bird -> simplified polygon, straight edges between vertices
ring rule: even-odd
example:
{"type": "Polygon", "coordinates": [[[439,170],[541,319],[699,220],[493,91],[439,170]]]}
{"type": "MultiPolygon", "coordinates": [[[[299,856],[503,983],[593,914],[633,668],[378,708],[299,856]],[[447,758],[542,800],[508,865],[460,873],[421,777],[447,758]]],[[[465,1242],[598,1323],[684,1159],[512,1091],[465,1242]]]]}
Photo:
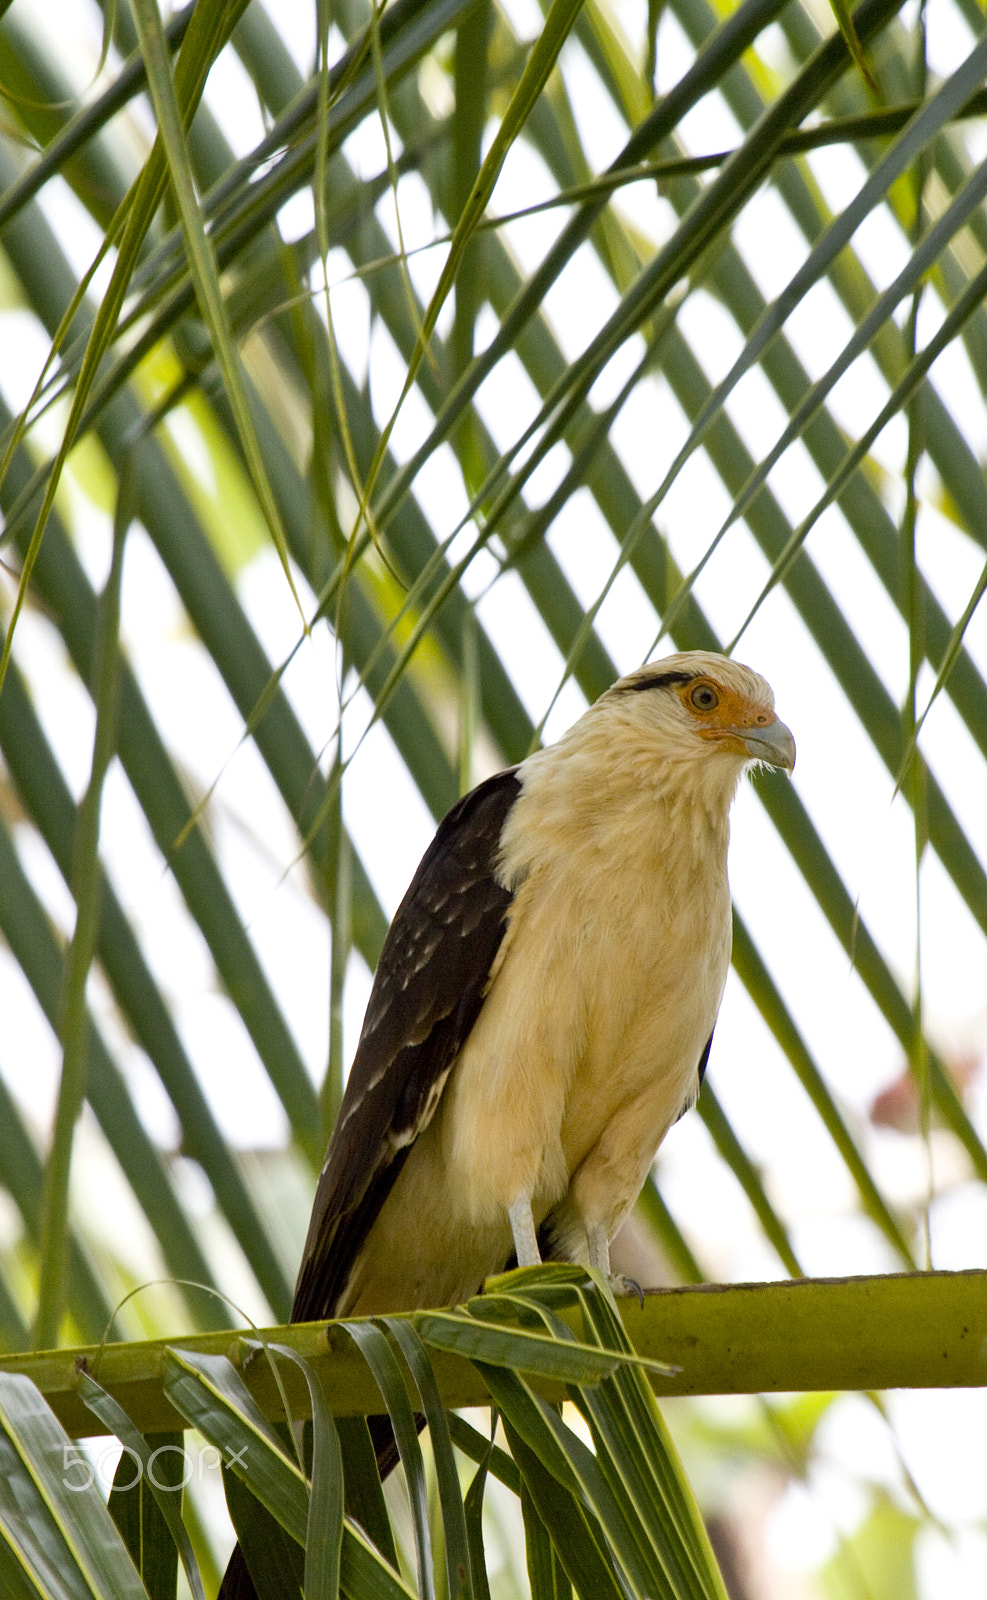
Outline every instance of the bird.
{"type": "Polygon", "coordinates": [[[730,809],[744,771],[759,764],[792,773],[796,746],[764,677],[722,654],[694,651],[666,656],[620,678],[555,742],[475,786],[443,818],[390,925],[377,966],[363,1025],[320,1176],[292,1308],[292,1321],[372,1315],[459,1304],[505,1267],[555,1260],[583,1263],[611,1281],[610,1242],[634,1205],[667,1131],[698,1097],[728,972],[733,932],[727,861],[730,809]]]}

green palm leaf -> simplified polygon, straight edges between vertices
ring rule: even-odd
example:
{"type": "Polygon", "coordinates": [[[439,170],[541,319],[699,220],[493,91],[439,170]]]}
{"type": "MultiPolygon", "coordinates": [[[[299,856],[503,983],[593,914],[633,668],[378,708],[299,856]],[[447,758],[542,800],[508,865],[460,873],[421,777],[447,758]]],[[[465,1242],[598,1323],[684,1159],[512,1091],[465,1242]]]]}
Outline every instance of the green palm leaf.
{"type": "MultiPolygon", "coordinates": [[[[396,0],[375,14],[343,0],[298,49],[277,9],[201,1],[163,24],[155,7],[105,8],[106,37],[65,49],[46,9],[0,8],[0,334],[6,342],[0,413],[0,1015],[26,1019],[27,1033],[0,1026],[1,1172],[12,1216],[0,1272],[0,1337],[16,1348],[39,1321],[44,1339],[157,1332],[150,1301],[123,1295],[162,1273],[235,1294],[259,1321],[286,1316],[305,1207],[341,1087],[361,982],[429,828],[472,780],[523,755],[652,648],[735,648],[769,673],[805,754],[794,785],[759,781],[735,850],[760,837],[766,873],[738,873],[734,1008],[719,1026],[701,1132],[674,1134],[639,1211],[654,1273],[718,1275],[921,1265],[941,1199],[976,1206],[987,1172],[984,1128],[949,1041],[980,1042],[973,991],[987,940],[987,847],[976,805],[987,757],[987,690],[979,612],[987,537],[983,162],[983,18],[972,0],[902,12],[893,0],[868,0],[827,27],[808,5],[746,0],[727,16],[702,0],[668,0],[637,39],[597,0],[546,8],[543,25],[478,0],[396,0]],[[811,1206],[788,1187],[787,1130],[773,1123],[772,1084],[784,1083],[834,1237],[850,1213],[863,1254],[818,1247],[811,1206]],[[722,1238],[686,1204],[680,1137],[740,1200],[722,1238]],[[329,920],[321,1031],[302,1019],[286,947],[301,951],[329,920]],[[876,1130],[868,1101],[907,1067],[925,1138],[876,1130]],[[890,815],[906,859],[872,891],[862,816],[890,815]],[[177,886],[170,941],[156,937],[128,884],[158,879],[177,886]],[[233,1131],[251,1085],[269,1085],[269,1116],[252,1152],[233,1131]],[[189,952],[196,951],[198,994],[225,1022],[208,1040],[187,1024],[189,952]],[[115,526],[123,577],[119,631],[99,620],[115,526]],[[206,704],[226,707],[202,761],[195,735],[206,704]],[[847,1011],[868,1041],[849,1072],[847,1011]],[[61,1082],[62,1124],[54,1156],[46,1119],[61,1082]],[[861,48],[883,102],[877,109],[851,54],[861,48]],[[904,1184],[885,1146],[909,1140],[904,1184]],[[127,830],[141,837],[133,870],[120,846],[127,830]],[[917,903],[921,940],[903,932],[917,903]]],[[[584,1503],[569,1533],[549,1436],[512,1389],[529,1432],[512,1419],[535,1592],[554,1592],[582,1569],[616,1585],[599,1510],[584,1503]]],[[[458,1517],[448,1451],[437,1475],[448,1526],[444,1581],[476,1555],[480,1492],[458,1517]]],[[[183,1287],[168,1303],[194,1326],[222,1326],[220,1302],[183,1287]]],[[[425,1572],[427,1474],[415,1495],[425,1572]]],[[[10,1592],[36,1593],[26,1556],[10,1592]]],[[[980,1262],[968,1235],[949,1261],[980,1262]]],[[[86,39],[69,2],[64,36],[86,39]]]]}

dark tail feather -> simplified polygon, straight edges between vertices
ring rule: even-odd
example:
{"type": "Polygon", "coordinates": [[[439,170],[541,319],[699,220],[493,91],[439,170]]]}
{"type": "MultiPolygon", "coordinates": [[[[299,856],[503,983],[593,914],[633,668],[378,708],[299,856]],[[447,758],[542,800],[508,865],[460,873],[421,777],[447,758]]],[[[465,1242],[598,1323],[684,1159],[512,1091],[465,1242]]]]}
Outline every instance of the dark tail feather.
{"type": "Polygon", "coordinates": [[[231,1471],[224,1467],[223,1478],[230,1515],[240,1541],[233,1551],[220,1591],[219,1600],[257,1600],[260,1595],[266,1600],[303,1600],[304,1551],[264,1505],[257,1500],[243,1482],[231,1471]]]}
{"type": "MultiPolygon", "coordinates": [[[[258,1507],[258,1526],[248,1541],[263,1600],[303,1600],[304,1552],[262,1507],[258,1507]],[[265,1525],[268,1517],[271,1525],[265,1525]]],[[[216,1600],[258,1600],[258,1593],[241,1546],[234,1547],[216,1600]]]]}
{"type": "MultiPolygon", "coordinates": [[[[398,1465],[400,1458],[391,1420],[387,1414],[367,1416],[367,1422],[375,1454],[380,1477],[383,1482],[392,1470],[398,1465]]],[[[416,1414],[415,1419],[417,1430],[420,1434],[426,1424],[424,1415],[416,1414]]]]}
{"type": "MultiPolygon", "coordinates": [[[[382,1482],[399,1462],[399,1454],[390,1418],[384,1414],[367,1417],[367,1423],[380,1477],[382,1482]]],[[[242,1550],[238,1544],[233,1551],[224,1576],[217,1600],[258,1600],[256,1589],[250,1575],[242,1550]]],[[[285,1576],[284,1600],[294,1600],[299,1593],[297,1585],[285,1576]]],[[[417,1414],[415,1420],[419,1432],[425,1427],[425,1417],[417,1414]]],[[[359,1508],[348,1506],[347,1510],[359,1518],[359,1508]]],[[[268,1547],[267,1554],[272,1554],[268,1547]]]]}
{"type": "Polygon", "coordinates": [[[240,1546],[236,1545],[233,1550],[216,1600],[257,1600],[256,1591],[245,1562],[240,1546]]]}

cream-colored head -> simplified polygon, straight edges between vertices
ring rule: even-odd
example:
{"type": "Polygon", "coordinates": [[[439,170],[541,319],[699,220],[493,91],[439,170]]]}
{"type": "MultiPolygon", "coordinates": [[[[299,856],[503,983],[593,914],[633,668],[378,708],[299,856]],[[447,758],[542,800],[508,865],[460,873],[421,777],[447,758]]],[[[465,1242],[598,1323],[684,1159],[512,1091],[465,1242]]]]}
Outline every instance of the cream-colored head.
{"type": "Polygon", "coordinates": [[[696,849],[707,849],[710,828],[726,843],[730,806],[745,768],[761,763],[792,771],[796,748],[790,731],[776,716],[771,688],[758,674],[726,657],[706,652],[687,652],[656,661],[615,682],[558,741],[527,758],[518,769],[523,791],[504,827],[502,859],[505,877],[512,885],[555,852],[571,853],[575,844],[612,853],[617,836],[653,838],[657,827],[663,838],[696,849]],[[672,813],[686,819],[677,831],[667,829],[672,813]]]}
{"type": "Polygon", "coordinates": [[[795,742],[788,727],[777,718],[772,690],[764,679],[749,668],[720,655],[698,651],[677,654],[649,664],[619,680],[596,703],[604,717],[659,739],[665,760],[688,762],[722,756],[738,772],[746,765],[761,763],[791,771],[795,763],[795,742]]]}

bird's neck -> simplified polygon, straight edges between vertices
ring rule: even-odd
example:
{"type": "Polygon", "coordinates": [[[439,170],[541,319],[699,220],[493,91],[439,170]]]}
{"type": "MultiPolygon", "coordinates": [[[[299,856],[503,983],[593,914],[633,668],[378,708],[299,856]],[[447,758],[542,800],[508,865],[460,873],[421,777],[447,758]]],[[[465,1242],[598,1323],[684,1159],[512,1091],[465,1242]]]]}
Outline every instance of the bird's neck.
{"type": "Polygon", "coordinates": [[[674,876],[725,872],[730,807],[743,769],[743,762],[678,758],[657,759],[652,742],[622,741],[621,760],[617,764],[584,738],[578,745],[562,742],[528,759],[521,768],[522,791],[503,832],[502,875],[512,888],[534,869],[553,861],[579,870],[621,860],[632,869],[674,876]]]}

